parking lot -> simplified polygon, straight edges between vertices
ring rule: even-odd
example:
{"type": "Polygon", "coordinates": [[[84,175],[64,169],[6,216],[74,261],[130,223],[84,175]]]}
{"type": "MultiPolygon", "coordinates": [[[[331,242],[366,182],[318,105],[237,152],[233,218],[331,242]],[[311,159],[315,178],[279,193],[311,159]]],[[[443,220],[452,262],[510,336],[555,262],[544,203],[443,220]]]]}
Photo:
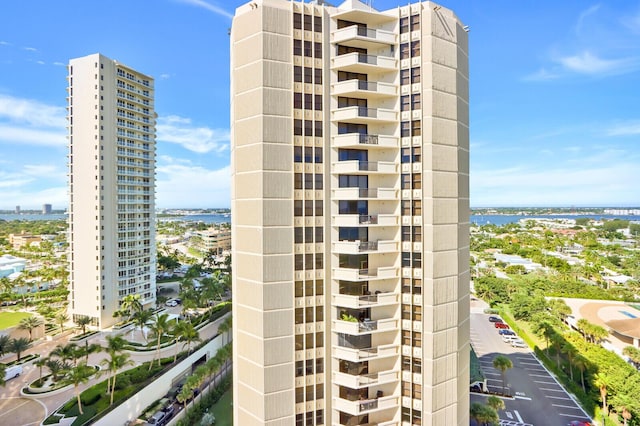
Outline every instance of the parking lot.
{"type": "MultiPolygon", "coordinates": [[[[503,392],[502,373],[493,367],[493,359],[499,355],[507,356],[514,366],[505,372],[505,393],[513,397],[504,398],[506,409],[499,414],[503,425],[523,425],[565,426],[572,420],[592,421],[589,417],[541,364],[528,347],[520,348],[512,346],[503,340],[497,329],[486,314],[471,313],[471,341],[478,358],[490,392],[503,392]]],[[[471,402],[484,402],[487,396],[480,394],[472,394],[471,402]]]]}

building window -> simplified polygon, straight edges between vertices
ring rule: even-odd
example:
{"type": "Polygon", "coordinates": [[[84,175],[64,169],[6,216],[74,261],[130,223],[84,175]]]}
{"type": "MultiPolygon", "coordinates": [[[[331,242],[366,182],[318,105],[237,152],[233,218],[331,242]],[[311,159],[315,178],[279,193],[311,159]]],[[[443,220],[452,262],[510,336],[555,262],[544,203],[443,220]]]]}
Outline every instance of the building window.
{"type": "Polygon", "coordinates": [[[303,18],[304,20],[304,30],[309,31],[313,30],[312,29],[312,17],[311,15],[307,15],[305,14],[303,18]]]}
{"type": "Polygon", "coordinates": [[[308,83],[310,84],[312,83],[313,69],[314,68],[306,67],[304,69],[304,78],[303,76],[304,83],[308,83]]]}
{"type": "Polygon", "coordinates": [[[309,173],[305,173],[304,178],[304,189],[307,190],[312,190],[313,188],[313,174],[309,173]]]}
{"type": "Polygon", "coordinates": [[[409,163],[411,160],[411,148],[402,148],[401,153],[401,163],[409,163]]]}
{"type": "Polygon", "coordinates": [[[421,161],[421,147],[413,147],[412,150],[412,162],[416,163],[421,161]]]}
{"type": "Polygon", "coordinates": [[[411,175],[409,174],[402,174],[401,177],[401,189],[411,189],[411,175]]]}
{"type": "Polygon", "coordinates": [[[401,215],[404,216],[410,216],[411,214],[411,200],[402,200],[401,203],[401,215]]]}
{"type": "Polygon", "coordinates": [[[302,136],[302,120],[296,119],[294,119],[294,135],[302,136]]]}
{"type": "MultiPolygon", "coordinates": [[[[410,122],[401,122],[401,137],[409,137],[410,135],[410,122]]],[[[295,129],[295,119],[294,121],[294,131],[295,129]]]]}
{"type": "Polygon", "coordinates": [[[422,237],[421,227],[419,226],[414,226],[412,230],[412,241],[415,242],[421,242],[422,240],[421,235],[422,237]]]}
{"type": "Polygon", "coordinates": [[[313,136],[313,121],[311,120],[305,120],[304,123],[304,135],[307,136],[313,136]]]}
{"type": "Polygon", "coordinates": [[[301,173],[295,173],[294,176],[294,189],[303,189],[303,188],[302,181],[303,183],[302,175],[301,173]]]}
{"type": "Polygon", "coordinates": [[[421,253],[412,253],[412,266],[415,268],[421,268],[421,253]]]}
{"type": "Polygon", "coordinates": [[[412,94],[411,97],[411,109],[413,110],[417,110],[421,109],[421,95],[419,94],[412,94]]]}
{"type": "Polygon", "coordinates": [[[297,228],[294,228],[294,242],[297,244],[303,243],[303,228],[299,227],[295,227],[297,228]]]}
{"type": "Polygon", "coordinates": [[[410,18],[411,31],[416,31],[420,29],[420,15],[412,15],[410,18]]]}
{"type": "Polygon", "coordinates": [[[410,109],[410,96],[406,95],[403,96],[402,95],[400,100],[401,106],[401,111],[409,111],[410,109]]]}
{"type": "Polygon", "coordinates": [[[411,241],[411,230],[410,226],[402,226],[402,240],[403,242],[407,242],[411,241]]]}
{"type": "Polygon", "coordinates": [[[302,254],[296,254],[295,257],[295,269],[296,271],[300,271],[304,269],[303,256],[302,254]]]}
{"type": "Polygon", "coordinates": [[[300,217],[303,216],[303,201],[301,200],[294,200],[294,216],[300,217]]]}
{"type": "Polygon", "coordinates": [[[318,16],[314,16],[313,21],[314,19],[314,32],[322,32],[322,17],[318,16]]]}
{"type": "Polygon", "coordinates": [[[407,69],[404,69],[400,71],[400,81],[401,85],[407,85],[411,83],[411,70],[407,69]]]}
{"type": "Polygon", "coordinates": [[[302,17],[300,13],[294,13],[293,16],[293,25],[294,29],[302,29],[302,17]]]}
{"type": "Polygon", "coordinates": [[[420,78],[421,72],[419,67],[417,67],[411,69],[411,83],[418,83],[420,82],[420,78]]]}
{"type": "MultiPolygon", "coordinates": [[[[314,150],[314,162],[317,164],[319,164],[323,162],[322,149],[321,147],[316,147],[314,150]]],[[[322,123],[320,122],[315,122],[318,123],[322,123]]]]}
{"type": "Polygon", "coordinates": [[[419,173],[412,175],[412,188],[415,189],[421,189],[421,174],[419,173]]]}
{"type": "Polygon", "coordinates": [[[323,108],[322,107],[323,103],[322,100],[322,95],[315,95],[314,98],[314,109],[317,111],[322,111],[323,108]]]}
{"type": "Polygon", "coordinates": [[[312,57],[313,55],[313,43],[310,41],[304,41],[304,56],[307,57],[312,57]]]}
{"type": "Polygon", "coordinates": [[[410,267],[411,265],[411,253],[406,252],[402,252],[402,267],[410,267]]]}
{"type": "Polygon", "coordinates": [[[305,216],[313,216],[313,200],[306,200],[304,201],[305,207],[305,216]]]}
{"type": "Polygon", "coordinates": [[[412,136],[421,136],[421,120],[411,121],[411,132],[412,136]]]}
{"type": "MultiPolygon", "coordinates": [[[[400,59],[409,59],[410,57],[410,48],[409,43],[402,43],[400,46],[400,59]]],[[[295,46],[294,48],[294,53],[295,51],[295,46]]]]}
{"type": "Polygon", "coordinates": [[[298,39],[294,39],[293,42],[293,54],[297,56],[301,56],[302,54],[302,41],[298,39]]]}
{"type": "Polygon", "coordinates": [[[317,58],[322,58],[322,43],[320,42],[314,42],[313,47],[314,45],[314,57],[317,58]]]}
{"type": "Polygon", "coordinates": [[[314,83],[317,84],[322,84],[322,69],[320,68],[315,68],[314,71],[314,83]]]}
{"type": "Polygon", "coordinates": [[[294,82],[302,82],[302,67],[300,66],[294,66],[294,82]]]}
{"type": "Polygon", "coordinates": [[[413,214],[414,216],[418,216],[422,214],[421,211],[421,200],[413,200],[412,203],[413,214]]]}
{"type": "Polygon", "coordinates": [[[321,200],[316,200],[315,203],[315,216],[323,216],[323,201],[321,200]]]}
{"type": "MultiPolygon", "coordinates": [[[[401,34],[408,33],[409,31],[409,18],[407,17],[404,17],[400,18],[400,32],[401,34]]],[[[294,23],[295,21],[295,15],[294,17],[294,23]]]]}
{"type": "Polygon", "coordinates": [[[420,41],[418,40],[411,42],[411,57],[419,57],[420,55],[420,41]]]}
{"type": "Polygon", "coordinates": [[[318,190],[322,190],[323,188],[323,174],[315,174],[314,177],[315,175],[314,181],[315,179],[315,189],[318,190]]]}
{"type": "Polygon", "coordinates": [[[299,163],[303,162],[302,161],[302,147],[298,146],[294,146],[294,162],[299,163]]]}

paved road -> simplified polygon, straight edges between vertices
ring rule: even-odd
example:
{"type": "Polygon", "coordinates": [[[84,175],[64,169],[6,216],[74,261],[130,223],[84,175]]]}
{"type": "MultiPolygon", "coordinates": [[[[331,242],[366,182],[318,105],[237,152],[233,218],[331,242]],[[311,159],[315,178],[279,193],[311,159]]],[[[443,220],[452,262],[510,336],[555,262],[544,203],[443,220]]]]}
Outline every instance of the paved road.
{"type": "MultiPolygon", "coordinates": [[[[505,388],[508,394],[515,395],[513,399],[505,399],[506,409],[499,414],[504,425],[566,426],[571,420],[592,421],[568,393],[557,383],[555,379],[540,363],[529,348],[514,348],[504,342],[492,323],[488,322],[488,315],[476,312],[471,312],[471,342],[478,357],[490,391],[501,392],[503,384],[501,372],[493,367],[493,359],[500,354],[510,358],[514,367],[506,372],[505,388]]],[[[483,402],[487,396],[471,394],[471,402],[483,402]]]]}

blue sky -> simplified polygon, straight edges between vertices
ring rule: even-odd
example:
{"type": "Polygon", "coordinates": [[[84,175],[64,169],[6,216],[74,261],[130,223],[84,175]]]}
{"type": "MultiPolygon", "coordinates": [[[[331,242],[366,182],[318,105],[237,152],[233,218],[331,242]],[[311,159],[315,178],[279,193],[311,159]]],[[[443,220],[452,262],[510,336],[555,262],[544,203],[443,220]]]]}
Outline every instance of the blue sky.
{"type": "MultiPolygon", "coordinates": [[[[471,206],[638,206],[640,200],[640,1],[620,0],[593,2],[582,0],[506,1],[444,0],[439,3],[453,10],[470,28],[471,206]]],[[[229,207],[229,29],[234,9],[245,1],[197,0],[110,0],[106,2],[83,0],[22,0],[3,3],[0,18],[0,209],[35,208],[50,202],[55,209],[66,208],[65,67],[69,59],[99,52],[156,78],[156,109],[158,117],[157,207],[229,207]]],[[[373,7],[382,10],[398,6],[399,1],[374,0],[373,7]]]]}

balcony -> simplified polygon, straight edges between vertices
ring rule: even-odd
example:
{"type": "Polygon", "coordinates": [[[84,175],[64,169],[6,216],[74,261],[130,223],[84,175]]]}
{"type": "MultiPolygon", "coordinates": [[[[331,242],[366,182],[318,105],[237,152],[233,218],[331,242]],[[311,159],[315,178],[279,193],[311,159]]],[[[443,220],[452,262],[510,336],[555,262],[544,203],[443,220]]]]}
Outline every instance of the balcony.
{"type": "Polygon", "coordinates": [[[339,148],[365,148],[369,149],[382,148],[398,148],[399,146],[397,137],[385,135],[372,135],[353,133],[343,134],[333,137],[333,146],[339,148]]]}
{"type": "Polygon", "coordinates": [[[398,173],[398,165],[394,162],[383,162],[352,160],[345,161],[339,161],[332,164],[332,172],[335,174],[370,174],[374,173],[383,174],[394,174],[398,173]]]}
{"type": "Polygon", "coordinates": [[[378,268],[361,269],[349,268],[333,268],[334,279],[352,281],[364,281],[378,279],[390,279],[398,277],[398,268],[394,267],[382,267],[378,268]]]}
{"type": "Polygon", "coordinates": [[[393,382],[399,380],[399,373],[396,371],[390,370],[388,371],[358,375],[352,375],[347,373],[333,372],[333,383],[351,388],[352,389],[358,389],[366,387],[380,385],[393,382]]]}
{"type": "Polygon", "coordinates": [[[332,226],[339,226],[351,227],[356,226],[370,226],[374,225],[383,226],[399,226],[399,217],[391,214],[366,215],[352,214],[340,214],[340,215],[333,216],[332,226]]]}
{"type": "Polygon", "coordinates": [[[376,399],[360,400],[351,401],[343,398],[334,398],[333,400],[334,408],[343,412],[353,415],[357,415],[370,413],[387,409],[398,408],[399,398],[395,396],[389,396],[387,397],[381,397],[376,399]]]}
{"type": "Polygon", "coordinates": [[[388,241],[340,241],[332,243],[334,253],[350,254],[371,253],[379,253],[398,252],[398,243],[389,239],[388,241]]]}
{"type": "Polygon", "coordinates": [[[355,52],[337,56],[332,59],[332,69],[337,70],[369,74],[384,71],[395,71],[397,67],[397,60],[393,57],[370,55],[355,52]]]}
{"type": "Polygon", "coordinates": [[[391,318],[386,319],[357,321],[355,322],[337,319],[333,320],[333,326],[332,331],[339,333],[343,333],[353,335],[360,335],[369,334],[374,332],[397,331],[398,329],[398,320],[391,318]]]}
{"type": "Polygon", "coordinates": [[[368,81],[354,79],[338,82],[333,84],[333,89],[332,93],[336,95],[372,99],[387,97],[393,97],[397,95],[398,89],[396,85],[388,83],[368,81]]]}
{"type": "Polygon", "coordinates": [[[363,48],[378,48],[382,45],[392,45],[396,43],[396,35],[392,32],[367,28],[363,26],[354,25],[349,27],[343,28],[333,32],[331,35],[332,43],[337,43],[342,45],[363,48]]]}
{"type": "Polygon", "coordinates": [[[388,292],[387,293],[383,293],[368,295],[357,295],[335,294],[332,296],[333,300],[332,305],[335,306],[357,309],[381,306],[390,305],[399,303],[399,293],[388,292]]]}
{"type": "Polygon", "coordinates": [[[392,109],[372,108],[357,106],[351,106],[347,107],[339,108],[332,111],[332,120],[336,121],[365,124],[388,123],[397,122],[398,113],[392,109]]]}
{"type": "Polygon", "coordinates": [[[367,199],[390,200],[399,199],[399,190],[391,188],[366,188],[349,187],[345,188],[337,188],[332,191],[332,197],[336,200],[354,200],[367,199]]]}
{"type": "Polygon", "coordinates": [[[333,346],[333,356],[336,358],[348,361],[356,362],[360,362],[369,360],[380,359],[399,355],[399,349],[397,345],[391,344],[383,345],[373,348],[351,348],[340,346],[333,346]]]}

